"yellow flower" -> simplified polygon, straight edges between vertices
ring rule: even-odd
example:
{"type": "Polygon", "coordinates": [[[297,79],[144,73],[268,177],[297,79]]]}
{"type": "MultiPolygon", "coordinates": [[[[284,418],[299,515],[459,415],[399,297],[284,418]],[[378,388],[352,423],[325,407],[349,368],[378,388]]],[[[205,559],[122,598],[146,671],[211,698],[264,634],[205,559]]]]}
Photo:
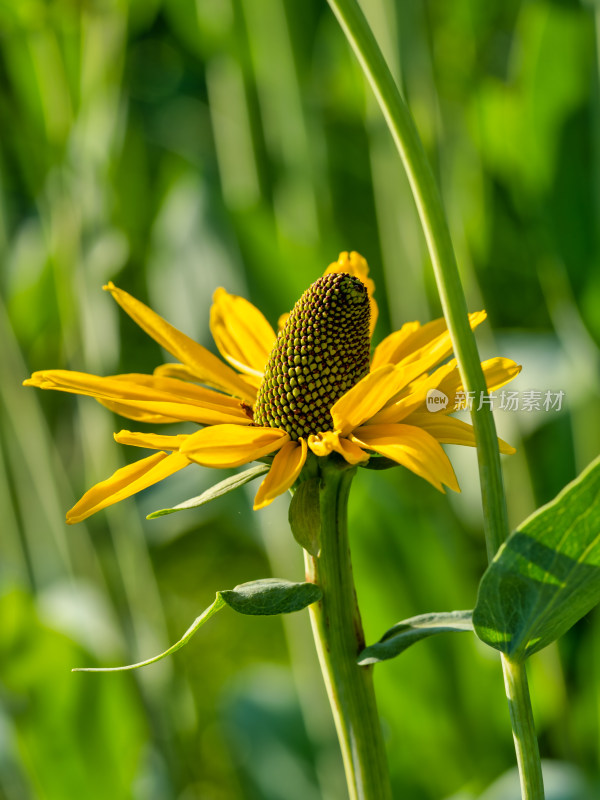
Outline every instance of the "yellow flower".
{"type": "MultiPolygon", "coordinates": [[[[67,523],[74,523],[152,485],[192,463],[219,468],[235,467],[272,455],[270,469],[257,491],[254,508],[262,508],[293,485],[303,468],[309,451],[322,458],[335,451],[350,464],[366,463],[373,454],[385,456],[415,472],[443,492],[443,486],[460,491],[452,466],[440,443],[475,445],[472,426],[449,415],[462,385],[455,360],[438,367],[451,353],[450,337],[443,318],[426,324],[410,322],[378,344],[369,363],[369,344],[377,314],[367,263],[358,253],[344,253],[303,296],[290,314],[281,318],[278,336],[259,310],[248,301],[218,288],[214,295],[209,324],[215,343],[227,364],[175,328],[131,295],[109,283],[105,288],[137,324],[179,361],[159,366],[152,375],[134,373],[104,377],[64,370],[37,371],[23,384],[91,396],[119,415],[144,423],[194,422],[204,427],[191,434],[167,435],[121,431],[114,436],[117,442],[158,451],[115,472],[110,478],[93,486],[67,514],[67,523]],[[426,396],[434,388],[449,398],[446,408],[435,413],[427,412],[426,396]]],[[[516,377],[521,368],[507,358],[494,358],[482,364],[490,392],[516,377]]],[[[485,311],[469,315],[472,328],[484,321],[485,311]]],[[[499,439],[502,453],[515,451],[499,439]]]]}

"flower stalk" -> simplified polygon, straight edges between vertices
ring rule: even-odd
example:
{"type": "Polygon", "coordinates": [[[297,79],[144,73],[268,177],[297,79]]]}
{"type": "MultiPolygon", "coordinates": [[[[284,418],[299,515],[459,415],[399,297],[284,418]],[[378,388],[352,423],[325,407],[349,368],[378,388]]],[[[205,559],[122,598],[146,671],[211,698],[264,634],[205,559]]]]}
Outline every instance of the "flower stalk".
{"type": "Polygon", "coordinates": [[[309,607],[313,632],[322,671],[334,718],[343,758],[350,800],[391,800],[391,789],[383,739],[376,704],[371,667],[358,667],[357,655],[364,646],[364,638],[353,579],[347,529],[347,507],[350,488],[356,469],[335,455],[319,460],[321,537],[319,556],[311,556],[305,550],[306,580],[318,585],[323,592],[322,600],[309,607]]]}
{"type": "MultiPolygon", "coordinates": [[[[476,397],[488,393],[474,337],[468,322],[467,306],[445,213],[439,192],[411,114],[397,86],[374,36],[356,0],[327,0],[350,44],[375,94],[404,165],[424,232],[445,317],[465,390],[476,397]]],[[[488,558],[490,562],[508,535],[509,529],[497,438],[492,411],[484,403],[482,409],[471,412],[476,441],[484,517],[484,528],[488,558]]],[[[523,800],[543,800],[544,794],[540,759],[524,664],[513,663],[502,656],[502,662],[521,782],[523,800]]]]}

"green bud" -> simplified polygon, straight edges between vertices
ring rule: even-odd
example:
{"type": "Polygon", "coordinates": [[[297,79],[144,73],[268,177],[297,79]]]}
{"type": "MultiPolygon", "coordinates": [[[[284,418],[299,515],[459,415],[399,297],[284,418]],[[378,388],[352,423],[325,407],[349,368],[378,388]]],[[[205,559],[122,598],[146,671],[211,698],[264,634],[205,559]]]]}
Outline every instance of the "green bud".
{"type": "Polygon", "coordinates": [[[359,279],[344,273],[334,273],[319,278],[299,299],[278,336],[266,367],[263,381],[259,389],[254,410],[254,421],[257,425],[281,428],[287,431],[293,440],[333,429],[330,409],[338,399],[368,373],[370,344],[370,305],[366,287],[359,279]]]}

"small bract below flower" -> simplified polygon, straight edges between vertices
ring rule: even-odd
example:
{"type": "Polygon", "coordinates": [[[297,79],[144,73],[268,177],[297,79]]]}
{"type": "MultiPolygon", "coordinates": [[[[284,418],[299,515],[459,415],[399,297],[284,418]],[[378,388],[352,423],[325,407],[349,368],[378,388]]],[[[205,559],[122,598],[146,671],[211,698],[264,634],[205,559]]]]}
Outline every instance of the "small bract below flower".
{"type": "MultiPolygon", "coordinates": [[[[140,301],[110,283],[105,287],[135,322],[180,362],[161,365],[151,375],[134,373],[104,377],[64,370],[39,371],[24,384],[90,396],[124,417],[144,423],[194,422],[204,427],[191,434],[167,435],[122,431],[114,435],[117,442],[158,451],[115,472],[111,477],[91,488],[67,514],[67,523],[74,523],[152,485],[193,463],[209,467],[231,468],[272,455],[271,466],[256,495],[254,509],[262,508],[295,484],[310,451],[320,458],[335,452],[352,465],[365,463],[374,455],[383,455],[410,469],[443,492],[445,486],[460,491],[453,469],[440,443],[475,445],[473,427],[443,411],[428,413],[425,404],[427,392],[435,388],[449,396],[448,411],[454,407],[454,396],[463,388],[455,359],[438,366],[452,354],[450,337],[443,318],[424,325],[411,321],[379,343],[370,359],[370,341],[378,312],[366,261],[357,253],[343,253],[301,297],[290,314],[281,318],[278,336],[259,310],[244,299],[217,288],[209,320],[213,338],[226,363],[176,329],[140,301]]],[[[512,360],[496,357],[482,364],[490,392],[514,378],[521,369],[512,360]]],[[[469,315],[473,329],[486,318],[483,311],[469,315]]],[[[499,439],[501,453],[515,452],[508,444],[499,439]]]]}

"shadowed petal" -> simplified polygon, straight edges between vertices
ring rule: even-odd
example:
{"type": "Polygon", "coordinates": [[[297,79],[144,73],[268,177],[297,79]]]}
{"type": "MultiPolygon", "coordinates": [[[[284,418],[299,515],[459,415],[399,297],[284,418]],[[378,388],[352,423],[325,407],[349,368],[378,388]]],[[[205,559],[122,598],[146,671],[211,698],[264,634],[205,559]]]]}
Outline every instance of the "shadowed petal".
{"type": "Polygon", "coordinates": [[[284,430],[264,427],[242,427],[230,424],[224,424],[202,429],[188,436],[180,451],[191,460],[204,466],[225,468],[239,466],[269,454],[281,448],[291,438],[284,430]]]}
{"type": "Polygon", "coordinates": [[[254,393],[248,386],[246,380],[222,362],[208,350],[175,328],[144,304],[110,282],[103,289],[110,291],[114,299],[139,326],[165,349],[190,369],[200,381],[224,390],[250,403],[254,401],[254,393]]]}
{"type": "Polygon", "coordinates": [[[189,464],[189,460],[180,454],[159,452],[117,470],[111,477],[89,489],[72,509],[67,514],[66,521],[69,525],[83,520],[100,510],[131,496],[173,474],[189,464]]]}
{"type": "Polygon", "coordinates": [[[259,384],[277,335],[261,312],[251,303],[243,298],[226,292],[222,287],[214,292],[210,316],[210,327],[213,338],[223,357],[238,370],[246,374],[259,384]]]}
{"type": "Polygon", "coordinates": [[[287,441],[275,455],[269,472],[261,484],[256,495],[254,503],[254,510],[266,507],[277,497],[287,491],[293,484],[298,477],[305,463],[307,455],[307,443],[302,437],[299,441],[287,441]]]}
{"type": "Polygon", "coordinates": [[[430,482],[434,487],[443,492],[443,484],[456,491],[460,491],[450,460],[436,439],[426,431],[411,425],[400,424],[396,425],[382,425],[364,426],[356,430],[350,439],[359,445],[375,451],[396,461],[430,482]]]}
{"type": "Polygon", "coordinates": [[[362,450],[358,445],[345,438],[341,438],[337,432],[328,431],[309,436],[308,440],[308,444],[313,453],[318,456],[325,456],[334,451],[343,456],[346,461],[353,466],[369,460],[369,455],[362,450]]]}

